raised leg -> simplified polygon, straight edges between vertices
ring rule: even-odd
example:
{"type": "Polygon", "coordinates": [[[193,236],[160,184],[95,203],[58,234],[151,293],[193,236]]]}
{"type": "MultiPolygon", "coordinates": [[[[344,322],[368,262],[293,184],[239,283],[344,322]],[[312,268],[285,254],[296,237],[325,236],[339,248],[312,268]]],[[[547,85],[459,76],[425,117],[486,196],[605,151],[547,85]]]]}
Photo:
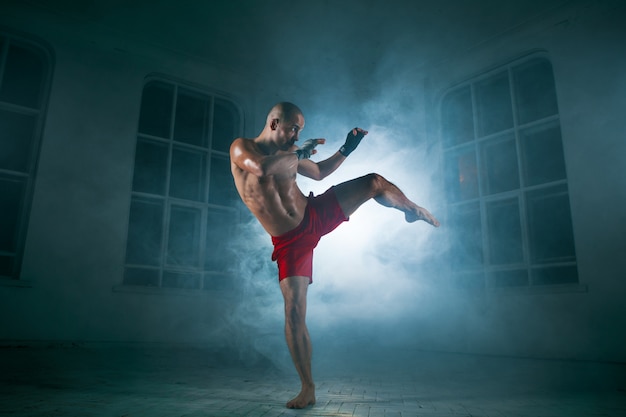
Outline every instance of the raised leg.
{"type": "Polygon", "coordinates": [[[427,210],[419,206],[407,198],[403,192],[396,186],[378,174],[372,173],[356,179],[339,184],[334,188],[340,205],[345,215],[349,216],[353,214],[357,208],[370,199],[373,199],[383,206],[395,208],[405,213],[405,218],[407,222],[414,222],[418,220],[423,220],[434,226],[438,227],[440,222],[427,210]]]}
{"type": "Polygon", "coordinates": [[[306,324],[306,299],[309,282],[309,277],[296,276],[283,279],[280,283],[281,290],[284,298],[285,306],[285,330],[286,340],[296,369],[301,380],[301,389],[300,393],[285,405],[289,408],[304,408],[315,403],[315,387],[312,376],[311,368],[312,348],[310,338],[306,324]]]}

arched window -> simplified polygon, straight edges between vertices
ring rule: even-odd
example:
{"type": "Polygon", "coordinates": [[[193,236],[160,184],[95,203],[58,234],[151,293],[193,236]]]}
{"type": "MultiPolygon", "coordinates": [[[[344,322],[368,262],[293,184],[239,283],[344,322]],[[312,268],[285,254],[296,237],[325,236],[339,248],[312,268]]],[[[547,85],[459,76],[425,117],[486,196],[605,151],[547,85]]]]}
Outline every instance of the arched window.
{"type": "Polygon", "coordinates": [[[463,287],[514,287],[578,283],[578,277],[565,162],[554,78],[551,63],[546,57],[535,55],[496,69],[455,87],[444,95],[441,105],[441,132],[450,229],[452,229],[451,254],[455,286],[463,287]]]}
{"type": "Polygon", "coordinates": [[[31,41],[0,32],[0,230],[0,277],[15,280],[19,278],[35,180],[38,156],[46,110],[51,73],[51,61],[50,56],[45,48],[31,41]]]}
{"type": "Polygon", "coordinates": [[[124,285],[190,289],[218,289],[229,285],[226,273],[228,263],[228,251],[225,243],[238,219],[236,205],[238,198],[231,175],[228,153],[231,141],[241,134],[242,118],[239,110],[231,100],[176,82],[159,79],[149,79],[144,85],[138,129],[126,255],[124,285]]]}

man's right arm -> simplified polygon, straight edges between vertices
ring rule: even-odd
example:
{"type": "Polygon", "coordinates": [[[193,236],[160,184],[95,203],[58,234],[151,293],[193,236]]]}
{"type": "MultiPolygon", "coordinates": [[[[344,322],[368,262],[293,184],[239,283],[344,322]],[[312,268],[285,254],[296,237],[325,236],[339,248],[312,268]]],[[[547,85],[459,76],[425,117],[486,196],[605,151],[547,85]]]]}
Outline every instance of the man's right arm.
{"type": "Polygon", "coordinates": [[[281,153],[273,155],[264,155],[259,152],[252,140],[240,138],[231,143],[230,154],[231,160],[241,169],[258,177],[263,177],[296,170],[298,165],[298,157],[293,153],[281,153]]]}

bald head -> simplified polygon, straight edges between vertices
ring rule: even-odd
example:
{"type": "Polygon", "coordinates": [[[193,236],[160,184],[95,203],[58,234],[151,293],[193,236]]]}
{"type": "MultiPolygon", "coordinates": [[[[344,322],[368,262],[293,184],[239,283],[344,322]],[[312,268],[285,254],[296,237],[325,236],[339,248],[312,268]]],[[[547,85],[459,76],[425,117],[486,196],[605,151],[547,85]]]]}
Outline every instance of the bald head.
{"type": "Polygon", "coordinates": [[[273,107],[268,114],[266,124],[269,125],[273,119],[274,120],[278,119],[280,121],[290,120],[298,116],[303,116],[302,112],[299,107],[292,103],[288,102],[280,102],[273,107]]]}

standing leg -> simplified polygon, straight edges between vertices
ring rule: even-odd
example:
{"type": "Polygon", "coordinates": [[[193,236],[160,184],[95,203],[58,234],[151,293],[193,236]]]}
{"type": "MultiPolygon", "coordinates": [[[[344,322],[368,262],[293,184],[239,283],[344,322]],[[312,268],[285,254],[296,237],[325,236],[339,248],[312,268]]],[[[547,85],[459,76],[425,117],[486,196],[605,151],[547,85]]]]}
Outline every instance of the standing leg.
{"type": "Polygon", "coordinates": [[[289,408],[304,408],[315,403],[315,387],[312,376],[311,368],[312,348],[308,330],[306,326],[306,299],[309,282],[309,277],[296,276],[283,279],[280,283],[281,290],[284,298],[285,306],[285,330],[286,340],[296,369],[301,380],[301,392],[285,405],[289,408]]]}
{"type": "Polygon", "coordinates": [[[405,218],[407,222],[414,222],[418,220],[423,220],[434,226],[438,227],[440,222],[429,212],[408,199],[400,189],[390,182],[378,174],[372,173],[356,179],[339,184],[335,188],[335,192],[340,205],[345,215],[349,217],[357,208],[370,199],[373,199],[383,206],[395,208],[405,213],[405,218]]]}

